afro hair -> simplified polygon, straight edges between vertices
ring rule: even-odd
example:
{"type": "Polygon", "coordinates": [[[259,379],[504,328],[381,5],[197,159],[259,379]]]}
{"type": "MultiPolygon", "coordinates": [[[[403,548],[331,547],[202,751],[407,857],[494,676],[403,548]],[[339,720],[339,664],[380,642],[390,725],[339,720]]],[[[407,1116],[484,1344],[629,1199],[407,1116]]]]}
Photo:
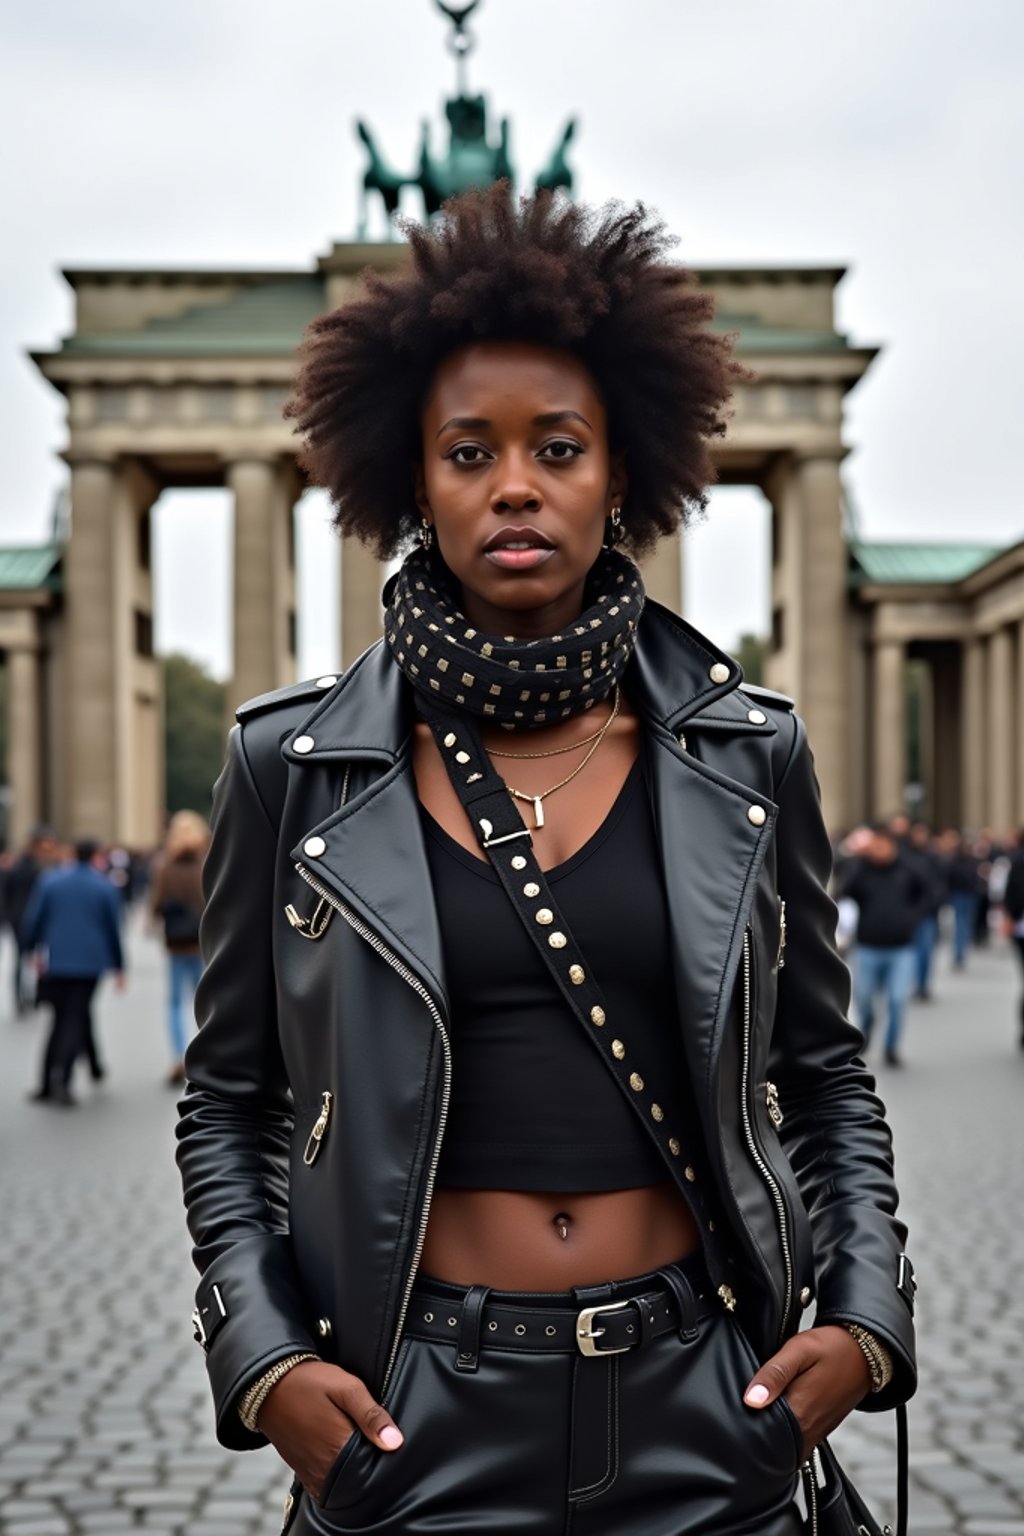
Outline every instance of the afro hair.
{"type": "Polygon", "coordinates": [[[733,382],[742,372],[733,359],[731,339],[706,328],[714,305],[689,272],[665,259],[673,241],[658,218],[641,206],[589,209],[543,192],[517,200],[506,182],[451,199],[433,226],[406,225],[411,261],[398,276],[366,271],[364,294],[312,322],[301,347],[298,377],[286,409],[303,439],[301,462],[311,480],[329,490],[338,527],[388,558],[402,547],[418,527],[411,467],[421,458],[420,413],[433,376],[447,354],[482,339],[525,341],[567,350],[587,366],[607,407],[611,450],[624,455],[630,489],[622,511],[628,547],[637,554],[702,510],[714,472],[708,445],[725,431],[725,410],[733,382]]]}

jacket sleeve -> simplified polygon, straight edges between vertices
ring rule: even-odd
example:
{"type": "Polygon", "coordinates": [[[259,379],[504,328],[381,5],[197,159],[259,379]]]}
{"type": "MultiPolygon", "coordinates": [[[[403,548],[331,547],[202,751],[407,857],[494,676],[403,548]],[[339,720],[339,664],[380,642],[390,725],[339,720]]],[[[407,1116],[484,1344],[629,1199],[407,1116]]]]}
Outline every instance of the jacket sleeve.
{"type": "Polygon", "coordinates": [[[41,876],[36,881],[23,914],[20,926],[20,940],[22,948],[28,951],[33,951],[42,947],[44,940],[46,898],[48,883],[45,876],[41,876]]]}
{"type": "Polygon", "coordinates": [[[1016,923],[1024,917],[1024,850],[1013,859],[1004,894],[1004,907],[1008,916],[1016,923]]]}
{"type": "Polygon", "coordinates": [[[245,1449],[266,1443],[243,1427],[236,1410],[240,1393],[279,1358],[316,1349],[307,1325],[290,1241],[288,1215],[288,1155],[293,1115],[278,1037],[271,937],[276,834],[253,779],[239,727],[231,732],[226,765],[215,787],[212,842],[204,870],[205,911],[199,934],[205,969],[195,997],[199,1030],[186,1055],[188,1086],[179,1108],[177,1157],[200,1282],[197,1293],[197,1336],[205,1347],[216,1412],[218,1439],[230,1448],[245,1449]]]}
{"type": "Polygon", "coordinates": [[[779,1132],[810,1217],[815,1258],[818,1323],[858,1323],[876,1335],[893,1356],[894,1378],[885,1391],[865,1398],[864,1408],[886,1409],[908,1399],[916,1389],[912,1271],[903,1253],[907,1230],[898,1217],[891,1134],[872,1077],[860,1057],[864,1039],[848,1018],[849,974],[835,947],[836,909],[828,893],[832,859],[811,755],[801,721],[794,720],[795,733],[788,764],[776,791],[779,813],[776,829],[779,891],[786,904],[786,944],[780,972],[771,1071],[784,1093],[785,1120],[779,1132]]]}

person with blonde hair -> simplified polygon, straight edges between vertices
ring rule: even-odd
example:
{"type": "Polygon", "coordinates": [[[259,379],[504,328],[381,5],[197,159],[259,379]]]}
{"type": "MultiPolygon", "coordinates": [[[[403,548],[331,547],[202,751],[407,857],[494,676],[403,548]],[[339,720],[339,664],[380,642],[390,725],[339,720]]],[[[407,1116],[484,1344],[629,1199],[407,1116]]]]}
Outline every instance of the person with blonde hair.
{"type": "Polygon", "coordinates": [[[199,924],[204,905],[201,874],[209,839],[207,822],[195,811],[183,810],[174,814],[169,821],[162,850],[157,857],[150,888],[150,913],[154,922],[161,924],[168,957],[168,1028],[172,1051],[172,1066],[167,1080],[170,1086],[180,1085],[185,1079],[183,1062],[186,1040],[184,1001],[186,990],[190,998],[194,995],[202,969],[199,945],[199,924]]]}

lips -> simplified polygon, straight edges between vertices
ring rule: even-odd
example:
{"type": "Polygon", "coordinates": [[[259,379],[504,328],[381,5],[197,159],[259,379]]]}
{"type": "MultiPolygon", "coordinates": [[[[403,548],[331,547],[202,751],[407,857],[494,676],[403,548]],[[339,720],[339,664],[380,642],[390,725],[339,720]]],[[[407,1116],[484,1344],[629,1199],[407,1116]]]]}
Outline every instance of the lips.
{"type": "Polygon", "coordinates": [[[515,551],[539,549],[553,551],[554,546],[550,538],[536,527],[507,525],[493,532],[484,544],[485,554],[502,549],[511,549],[515,551]]]}
{"type": "Polygon", "coordinates": [[[492,563],[507,571],[530,571],[547,561],[555,553],[555,546],[545,534],[536,528],[506,526],[495,531],[484,544],[484,555],[492,563]]]}

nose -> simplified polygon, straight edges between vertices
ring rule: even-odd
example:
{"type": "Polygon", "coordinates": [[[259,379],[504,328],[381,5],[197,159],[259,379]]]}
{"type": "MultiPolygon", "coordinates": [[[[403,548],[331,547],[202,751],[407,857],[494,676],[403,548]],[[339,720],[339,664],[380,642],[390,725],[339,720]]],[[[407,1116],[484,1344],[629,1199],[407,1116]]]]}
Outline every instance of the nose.
{"type": "Polygon", "coordinates": [[[530,471],[533,466],[532,456],[509,455],[501,460],[501,472],[495,479],[491,496],[491,510],[500,515],[522,512],[539,512],[542,506],[542,497],[530,471]]]}

